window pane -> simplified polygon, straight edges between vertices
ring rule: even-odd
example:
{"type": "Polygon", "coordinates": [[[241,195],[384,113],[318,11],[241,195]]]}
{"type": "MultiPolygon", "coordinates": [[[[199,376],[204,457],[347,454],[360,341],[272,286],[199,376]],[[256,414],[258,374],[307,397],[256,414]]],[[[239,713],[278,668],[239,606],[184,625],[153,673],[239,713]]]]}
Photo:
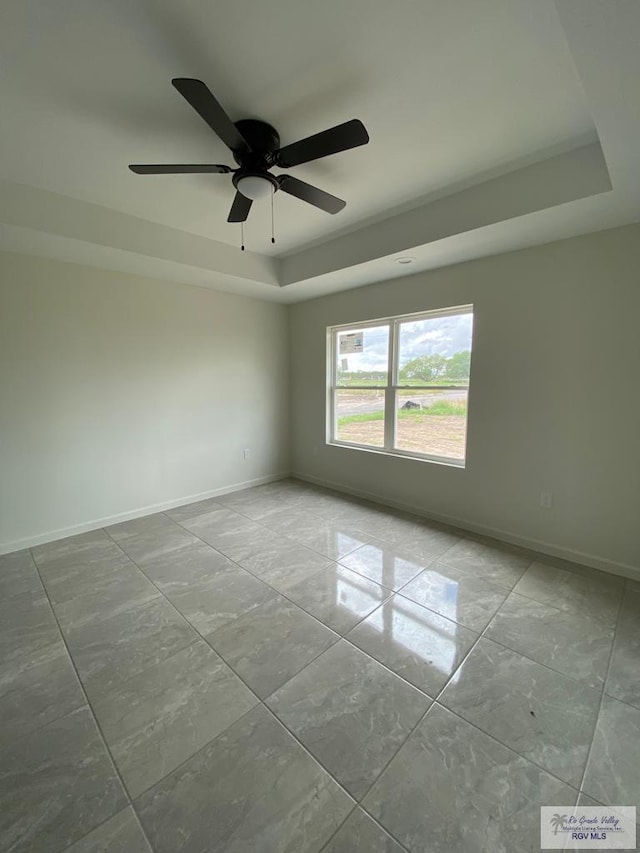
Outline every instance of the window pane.
{"type": "Polygon", "coordinates": [[[336,370],[337,384],[341,386],[358,385],[387,385],[388,367],[389,325],[360,329],[356,328],[337,331],[336,354],[336,370]]]}
{"type": "Polygon", "coordinates": [[[396,445],[397,449],[435,456],[464,460],[466,439],[467,403],[468,393],[466,389],[440,390],[420,389],[416,388],[415,392],[405,391],[397,391],[397,412],[396,445]]]}
{"type": "Polygon", "coordinates": [[[384,416],[385,394],[384,390],[337,389],[335,393],[335,407],[336,423],[335,438],[340,441],[345,441],[377,447],[384,447],[384,416]]]}
{"type": "Polygon", "coordinates": [[[467,385],[469,380],[469,370],[471,349],[472,313],[450,316],[437,316],[414,321],[406,321],[399,324],[398,385],[419,385],[432,384],[449,385],[454,384],[467,385]]]}

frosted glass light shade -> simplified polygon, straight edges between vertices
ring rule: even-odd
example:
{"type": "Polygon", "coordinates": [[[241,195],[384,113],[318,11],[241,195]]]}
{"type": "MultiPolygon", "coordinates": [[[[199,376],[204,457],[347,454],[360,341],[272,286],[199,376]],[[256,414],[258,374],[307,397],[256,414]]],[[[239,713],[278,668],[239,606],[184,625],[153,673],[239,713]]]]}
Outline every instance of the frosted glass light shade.
{"type": "Polygon", "coordinates": [[[273,186],[268,179],[257,176],[247,176],[238,180],[237,185],[237,190],[248,199],[253,200],[257,200],[270,196],[273,190],[273,186]]]}

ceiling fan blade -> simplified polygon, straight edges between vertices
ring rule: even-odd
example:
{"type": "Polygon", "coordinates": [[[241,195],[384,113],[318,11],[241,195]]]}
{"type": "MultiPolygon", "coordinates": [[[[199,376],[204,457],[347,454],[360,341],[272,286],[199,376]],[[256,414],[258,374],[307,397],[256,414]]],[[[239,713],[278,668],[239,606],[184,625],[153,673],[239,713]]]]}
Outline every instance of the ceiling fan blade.
{"type": "Polygon", "coordinates": [[[250,147],[206,85],[200,80],[189,78],[173,78],[172,84],[226,145],[233,151],[250,151],[250,147]]]}
{"type": "Polygon", "coordinates": [[[369,143],[369,136],[362,122],[354,119],[279,149],[276,153],[276,161],[279,166],[287,168],[311,161],[369,143]]]}
{"type": "Polygon", "coordinates": [[[229,173],[234,171],[232,168],[225,165],[213,164],[179,164],[157,165],[150,164],[146,165],[135,164],[129,165],[129,169],[136,174],[172,174],[195,173],[229,173]]]}
{"type": "Polygon", "coordinates": [[[247,218],[253,202],[237,190],[227,221],[233,223],[244,222],[247,218]]]}
{"type": "Polygon", "coordinates": [[[285,175],[278,177],[278,183],[281,190],[299,199],[315,206],[331,214],[335,214],[341,211],[346,205],[345,201],[326,192],[316,187],[289,175],[285,175]]]}

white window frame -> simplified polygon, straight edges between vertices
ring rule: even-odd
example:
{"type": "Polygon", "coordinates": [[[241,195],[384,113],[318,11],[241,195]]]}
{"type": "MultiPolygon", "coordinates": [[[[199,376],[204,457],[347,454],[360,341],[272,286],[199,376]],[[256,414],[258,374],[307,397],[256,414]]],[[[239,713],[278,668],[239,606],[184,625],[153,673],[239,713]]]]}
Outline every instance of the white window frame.
{"type": "MultiPolygon", "coordinates": [[[[327,328],[327,370],[326,443],[330,445],[410,458],[464,468],[466,464],[466,451],[464,459],[408,451],[394,447],[397,430],[397,394],[402,391],[441,390],[464,389],[469,396],[470,381],[465,385],[398,385],[399,330],[401,323],[444,317],[471,314],[473,319],[473,304],[441,309],[332,326],[327,328]],[[361,330],[386,326],[389,330],[387,384],[361,386],[337,384],[337,364],[338,360],[337,343],[340,332],[348,330],[361,330]],[[384,392],[384,445],[380,447],[341,440],[337,438],[336,390],[378,390],[384,392]]],[[[465,424],[465,447],[469,416],[468,412],[465,424]]],[[[470,348],[473,353],[473,340],[470,348]]]]}

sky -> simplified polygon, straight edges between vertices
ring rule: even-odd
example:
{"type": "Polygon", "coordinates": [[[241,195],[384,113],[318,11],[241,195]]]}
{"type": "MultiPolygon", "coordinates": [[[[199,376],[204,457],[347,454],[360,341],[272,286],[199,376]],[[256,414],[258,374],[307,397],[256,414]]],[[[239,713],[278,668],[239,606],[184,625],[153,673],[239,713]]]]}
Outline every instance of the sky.
{"type": "MultiPolygon", "coordinates": [[[[472,314],[437,317],[402,323],[400,329],[400,345],[399,360],[401,368],[414,357],[438,353],[448,358],[458,351],[471,350],[472,314]]],[[[356,325],[351,329],[341,331],[340,335],[352,332],[362,332],[364,336],[363,352],[344,355],[338,354],[338,364],[344,369],[350,371],[385,370],[388,363],[388,326],[360,329],[356,325]]]]}

